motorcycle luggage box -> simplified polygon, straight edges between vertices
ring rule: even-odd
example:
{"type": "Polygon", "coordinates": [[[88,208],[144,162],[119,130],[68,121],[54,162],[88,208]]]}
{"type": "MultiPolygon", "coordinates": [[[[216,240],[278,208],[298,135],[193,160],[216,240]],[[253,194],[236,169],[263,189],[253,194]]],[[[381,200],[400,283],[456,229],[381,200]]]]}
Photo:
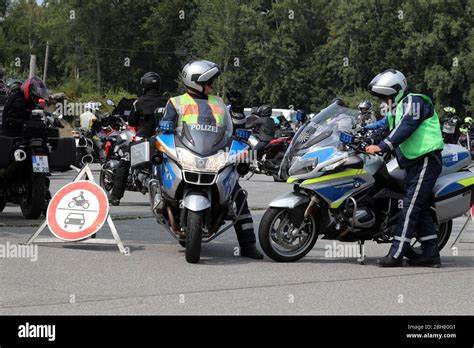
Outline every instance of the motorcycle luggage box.
{"type": "Polygon", "coordinates": [[[474,196],[474,173],[467,171],[463,171],[461,172],[453,173],[439,177],[434,187],[433,192],[438,221],[441,222],[453,219],[460,216],[469,210],[473,202],[474,196]]]}
{"type": "Polygon", "coordinates": [[[151,159],[153,155],[154,155],[156,151],[153,143],[148,139],[143,139],[138,141],[131,143],[130,148],[130,161],[132,167],[148,165],[151,164],[151,159]]]}
{"type": "Polygon", "coordinates": [[[467,149],[459,145],[449,144],[445,144],[442,152],[442,156],[443,166],[441,175],[444,175],[458,172],[459,170],[468,166],[471,162],[471,155],[467,149]]]}
{"type": "Polygon", "coordinates": [[[54,150],[50,153],[49,158],[50,171],[58,171],[63,172],[69,170],[71,170],[70,166],[76,164],[76,146],[74,138],[58,138],[57,141],[57,145],[54,150]]]}
{"type": "Polygon", "coordinates": [[[14,141],[15,138],[11,137],[1,136],[0,134],[0,169],[5,168],[9,165],[10,154],[13,149],[14,141]]]}

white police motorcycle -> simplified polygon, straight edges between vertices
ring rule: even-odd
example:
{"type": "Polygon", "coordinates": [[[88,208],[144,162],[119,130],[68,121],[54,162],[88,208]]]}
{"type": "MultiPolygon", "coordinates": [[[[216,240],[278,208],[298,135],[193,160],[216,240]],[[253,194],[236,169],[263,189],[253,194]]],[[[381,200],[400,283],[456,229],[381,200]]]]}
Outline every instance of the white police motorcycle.
{"type": "MultiPolygon", "coordinates": [[[[282,262],[295,261],[305,256],[313,247],[318,237],[345,242],[359,242],[361,255],[358,261],[363,262],[363,243],[367,240],[373,240],[379,243],[391,243],[397,223],[404,191],[404,171],[399,168],[396,159],[389,160],[377,155],[369,155],[363,151],[367,145],[363,133],[353,132],[357,111],[342,107],[334,103],[320,112],[296,134],[285,156],[283,169],[289,168],[289,183],[293,184],[293,191],[276,198],[271,202],[262,219],[259,228],[259,241],[264,252],[274,260],[282,262]]],[[[450,238],[453,219],[463,215],[474,203],[474,174],[467,169],[472,165],[469,151],[458,145],[445,144],[443,152],[443,169],[434,187],[432,213],[437,226],[440,251],[450,238]]],[[[417,258],[422,252],[416,236],[409,247],[406,255],[410,258],[417,258]]]]}
{"type": "Polygon", "coordinates": [[[149,183],[149,189],[151,208],[159,224],[163,225],[178,242],[186,248],[185,256],[188,263],[196,263],[200,261],[201,243],[209,242],[234,225],[241,213],[235,207],[235,199],[239,192],[247,195],[246,190],[233,191],[240,176],[245,175],[248,171],[248,164],[241,160],[250,148],[246,142],[251,132],[239,129],[234,136],[230,117],[224,117],[223,124],[188,124],[181,122],[173,133],[165,133],[175,128],[173,123],[161,123],[164,132],[151,139],[131,146],[131,157],[132,167],[152,163],[152,178],[149,183]]]}

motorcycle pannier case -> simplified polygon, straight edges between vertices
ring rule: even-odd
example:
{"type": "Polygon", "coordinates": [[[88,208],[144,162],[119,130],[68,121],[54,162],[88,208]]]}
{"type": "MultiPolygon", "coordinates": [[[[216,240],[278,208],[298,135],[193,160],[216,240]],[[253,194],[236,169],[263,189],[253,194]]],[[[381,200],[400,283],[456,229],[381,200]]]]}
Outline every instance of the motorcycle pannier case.
{"type": "Polygon", "coordinates": [[[435,200],[435,206],[439,223],[440,222],[450,220],[460,216],[469,210],[473,202],[474,184],[474,173],[467,171],[463,171],[441,176],[436,183],[433,192],[435,200]]]}
{"type": "Polygon", "coordinates": [[[154,155],[156,151],[152,142],[147,139],[144,139],[139,141],[135,142],[130,145],[130,158],[131,166],[134,167],[141,166],[145,166],[151,164],[151,159],[153,155],[154,155]]]}
{"type": "Polygon", "coordinates": [[[14,138],[10,137],[2,136],[0,134],[0,169],[5,168],[8,166],[9,162],[9,157],[14,145],[14,138]]]}
{"type": "Polygon", "coordinates": [[[75,165],[76,153],[76,147],[74,138],[58,138],[57,141],[57,146],[53,146],[53,150],[49,156],[49,163],[51,171],[58,171],[62,172],[64,171],[71,170],[70,165],[75,165]]]}

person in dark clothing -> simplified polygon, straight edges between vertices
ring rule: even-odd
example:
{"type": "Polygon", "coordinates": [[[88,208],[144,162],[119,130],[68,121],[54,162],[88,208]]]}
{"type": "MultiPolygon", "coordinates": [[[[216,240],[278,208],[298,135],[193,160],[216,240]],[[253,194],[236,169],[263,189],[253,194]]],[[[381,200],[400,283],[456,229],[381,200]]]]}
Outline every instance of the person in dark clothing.
{"type": "Polygon", "coordinates": [[[32,110],[39,108],[43,109],[45,106],[45,100],[48,96],[48,91],[43,81],[36,77],[34,77],[27,80],[22,84],[20,89],[17,88],[10,93],[6,101],[3,112],[2,127],[2,132],[4,136],[19,137],[20,135],[24,124],[31,116],[32,110]]]}
{"type": "Polygon", "coordinates": [[[142,78],[140,82],[143,89],[143,95],[134,102],[134,106],[129,116],[128,121],[129,125],[138,128],[137,136],[142,137],[150,137],[154,135],[159,122],[157,118],[158,113],[156,108],[163,108],[166,104],[169,98],[165,96],[160,92],[161,80],[159,74],[152,72],[147,72],[142,78]]]}
{"type": "Polygon", "coordinates": [[[444,146],[438,117],[431,99],[426,95],[410,93],[406,95],[407,83],[406,78],[400,71],[389,69],[376,76],[369,85],[370,93],[385,100],[389,106],[396,103],[396,108],[388,113],[386,124],[390,134],[377,145],[371,145],[366,148],[367,152],[372,154],[382,152],[395,151],[396,157],[400,167],[405,169],[405,191],[402,208],[392,244],[387,256],[376,261],[380,267],[399,267],[403,265],[403,258],[412,239],[416,234],[421,244],[423,255],[418,259],[412,259],[407,262],[411,265],[418,266],[441,267],[441,262],[438,247],[438,239],[436,227],[431,214],[432,190],[442,169],[441,152],[444,146]]]}
{"type": "MultiPolygon", "coordinates": [[[[128,119],[129,125],[137,128],[137,137],[150,137],[154,135],[159,122],[158,115],[161,115],[158,111],[166,105],[168,98],[160,94],[161,80],[160,76],[155,72],[148,72],[141,78],[140,83],[143,93],[135,102],[128,119]]],[[[131,165],[129,159],[122,158],[116,170],[113,189],[109,200],[111,205],[119,205],[121,199],[124,195],[125,190],[131,165]]]]}
{"type": "Polygon", "coordinates": [[[272,113],[272,108],[270,104],[266,104],[259,107],[256,111],[256,113],[259,117],[246,127],[254,128],[256,130],[259,141],[257,145],[253,149],[257,154],[257,158],[261,158],[264,152],[265,147],[269,144],[269,142],[275,138],[276,128],[275,123],[271,117],[272,113]]]}
{"type": "MultiPolygon", "coordinates": [[[[168,123],[176,124],[183,120],[190,124],[196,123],[205,124],[209,123],[214,124],[222,117],[229,117],[229,113],[223,112],[223,108],[227,109],[222,99],[211,95],[214,80],[221,74],[219,67],[215,63],[205,60],[189,62],[183,69],[182,78],[183,82],[187,88],[187,92],[180,96],[169,99],[162,121],[164,125],[168,123]]],[[[247,203],[246,196],[242,193],[236,197],[236,204],[237,210],[242,209],[239,219],[234,225],[239,243],[241,256],[256,259],[263,259],[263,254],[257,249],[252,216],[247,203]]],[[[238,128],[245,128],[245,116],[243,113],[242,95],[235,90],[229,89],[227,96],[231,103],[230,114],[234,130],[238,128]]],[[[234,190],[234,195],[241,187],[237,181],[234,190]]]]}

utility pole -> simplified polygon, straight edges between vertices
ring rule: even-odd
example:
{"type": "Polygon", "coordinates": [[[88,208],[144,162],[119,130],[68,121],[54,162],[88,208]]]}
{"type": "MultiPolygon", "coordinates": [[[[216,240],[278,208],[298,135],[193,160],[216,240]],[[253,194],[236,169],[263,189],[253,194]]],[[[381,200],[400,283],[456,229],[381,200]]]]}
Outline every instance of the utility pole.
{"type": "Polygon", "coordinates": [[[31,78],[36,75],[36,55],[31,55],[30,58],[29,76],[29,78],[31,78]]]}
{"type": "Polygon", "coordinates": [[[49,41],[47,41],[46,46],[45,56],[44,65],[43,76],[43,80],[46,84],[47,74],[48,67],[49,53],[49,41]]]}

